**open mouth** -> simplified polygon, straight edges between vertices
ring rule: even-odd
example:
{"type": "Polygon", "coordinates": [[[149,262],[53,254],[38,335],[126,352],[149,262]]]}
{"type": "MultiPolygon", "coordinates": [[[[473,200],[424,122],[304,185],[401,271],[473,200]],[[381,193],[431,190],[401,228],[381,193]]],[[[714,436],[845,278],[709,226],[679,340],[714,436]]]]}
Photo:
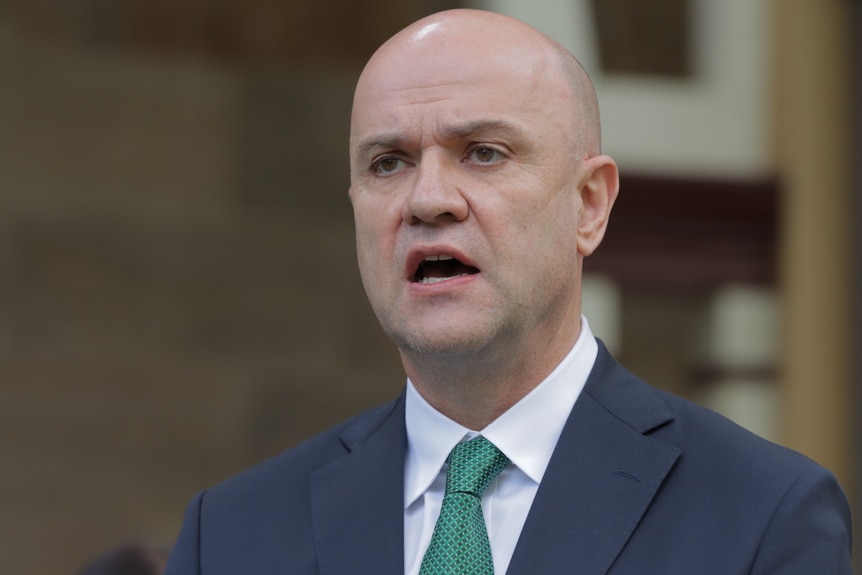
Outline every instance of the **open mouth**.
{"type": "Polygon", "coordinates": [[[476,268],[465,264],[453,257],[448,255],[435,255],[425,257],[419,264],[413,277],[413,281],[422,284],[431,284],[440,282],[477,273],[480,271],[476,268]]]}

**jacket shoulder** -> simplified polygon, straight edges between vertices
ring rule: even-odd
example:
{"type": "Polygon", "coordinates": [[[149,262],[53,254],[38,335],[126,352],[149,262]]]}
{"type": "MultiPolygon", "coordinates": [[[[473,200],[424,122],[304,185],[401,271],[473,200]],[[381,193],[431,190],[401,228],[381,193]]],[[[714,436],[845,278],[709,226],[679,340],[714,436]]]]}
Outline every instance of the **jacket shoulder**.
{"type": "Polygon", "coordinates": [[[399,398],[363,412],[296,445],[240,473],[221,482],[209,490],[210,495],[227,494],[233,491],[256,493],[269,482],[276,482],[284,487],[286,482],[305,480],[309,473],[347,454],[382,425],[403,403],[403,399],[399,398]]]}
{"type": "Polygon", "coordinates": [[[760,437],[724,416],[703,406],[648,384],[619,364],[604,347],[600,346],[599,355],[585,390],[594,400],[613,416],[643,434],[674,445],[682,450],[686,464],[703,459],[704,465],[714,464],[720,470],[729,470],[734,467],[750,469],[764,477],[783,475],[792,471],[805,472],[818,465],[801,454],[760,437]]]}

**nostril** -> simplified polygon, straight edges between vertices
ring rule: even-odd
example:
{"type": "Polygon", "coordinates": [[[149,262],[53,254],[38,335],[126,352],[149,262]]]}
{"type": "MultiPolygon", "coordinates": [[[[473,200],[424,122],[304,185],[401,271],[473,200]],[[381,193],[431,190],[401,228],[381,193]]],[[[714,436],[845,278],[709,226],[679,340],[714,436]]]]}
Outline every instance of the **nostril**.
{"type": "Polygon", "coordinates": [[[402,219],[409,224],[414,225],[422,223],[430,224],[453,223],[462,220],[463,218],[450,211],[440,212],[435,214],[418,212],[407,212],[402,219]]]}

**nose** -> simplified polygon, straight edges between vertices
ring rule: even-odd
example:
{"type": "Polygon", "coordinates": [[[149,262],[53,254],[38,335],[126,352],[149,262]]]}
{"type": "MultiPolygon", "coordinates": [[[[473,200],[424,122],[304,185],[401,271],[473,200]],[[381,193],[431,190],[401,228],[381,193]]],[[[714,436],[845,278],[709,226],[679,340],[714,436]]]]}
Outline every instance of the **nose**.
{"type": "Polygon", "coordinates": [[[437,154],[429,152],[424,155],[419,164],[413,184],[403,208],[402,219],[409,224],[425,223],[435,225],[446,222],[455,222],[465,220],[469,213],[469,205],[460,188],[461,183],[456,162],[447,158],[444,154],[437,154]]]}

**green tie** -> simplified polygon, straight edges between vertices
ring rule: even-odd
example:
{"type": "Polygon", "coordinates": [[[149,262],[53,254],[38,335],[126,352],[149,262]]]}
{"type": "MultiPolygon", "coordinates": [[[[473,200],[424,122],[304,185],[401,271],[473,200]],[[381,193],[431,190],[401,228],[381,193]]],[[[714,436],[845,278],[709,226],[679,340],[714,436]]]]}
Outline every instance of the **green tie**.
{"type": "Polygon", "coordinates": [[[508,463],[508,458],[488,440],[480,435],[471,440],[459,443],[449,454],[446,488],[439,518],[435,526],[431,541],[421,564],[420,575],[493,575],[493,561],[481,504],[482,494],[508,463]]]}

